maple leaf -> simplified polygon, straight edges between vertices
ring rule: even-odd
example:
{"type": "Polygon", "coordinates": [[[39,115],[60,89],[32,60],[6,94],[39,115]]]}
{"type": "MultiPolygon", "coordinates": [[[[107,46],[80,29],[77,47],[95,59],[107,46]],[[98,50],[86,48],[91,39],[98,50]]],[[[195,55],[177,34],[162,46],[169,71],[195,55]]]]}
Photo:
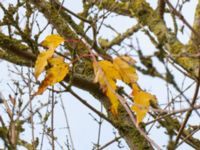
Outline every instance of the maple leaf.
{"type": "Polygon", "coordinates": [[[56,47],[60,45],[64,40],[63,38],[58,35],[56,35],[52,34],[52,35],[47,36],[43,42],[42,41],[42,45],[50,49],[46,50],[48,51],[42,52],[40,53],[37,58],[35,65],[35,78],[37,79],[40,74],[44,71],[45,67],[47,64],[47,60],[52,57],[56,47]]]}
{"type": "Polygon", "coordinates": [[[115,93],[116,88],[117,88],[116,84],[116,80],[121,78],[118,72],[115,68],[113,64],[110,61],[104,60],[101,61],[92,63],[94,64],[93,65],[95,76],[94,82],[98,82],[103,91],[109,99],[111,103],[111,110],[113,114],[117,114],[117,110],[119,103],[118,99],[115,93]]]}
{"type": "Polygon", "coordinates": [[[131,57],[125,56],[121,56],[123,57],[116,57],[113,61],[114,66],[118,71],[123,81],[128,84],[130,83],[134,83],[138,80],[138,76],[137,76],[135,68],[132,66],[133,64],[134,66],[135,62],[131,57]]]}
{"type": "Polygon", "coordinates": [[[137,123],[138,125],[143,120],[147,113],[149,109],[150,103],[151,100],[156,102],[156,100],[155,96],[154,96],[149,93],[143,91],[139,88],[137,84],[132,84],[133,90],[132,94],[134,102],[134,105],[130,108],[136,113],[137,123]]]}
{"type": "Polygon", "coordinates": [[[44,46],[49,48],[50,49],[54,49],[58,47],[63,41],[64,43],[64,38],[61,37],[61,36],[54,34],[47,36],[43,42],[41,44],[44,46]]]}
{"type": "Polygon", "coordinates": [[[48,63],[47,64],[47,60],[53,56],[54,50],[55,49],[50,49],[44,52],[42,52],[38,55],[35,65],[35,75],[34,73],[36,80],[40,74],[44,71],[45,67],[48,63]]]}
{"type": "Polygon", "coordinates": [[[51,66],[52,66],[51,68],[47,70],[46,76],[45,78],[40,85],[37,92],[33,95],[38,95],[43,93],[50,84],[51,86],[58,82],[62,81],[67,74],[68,74],[69,70],[69,66],[68,64],[64,62],[64,58],[62,57],[56,57],[54,58],[50,58],[48,61],[51,66]]]}

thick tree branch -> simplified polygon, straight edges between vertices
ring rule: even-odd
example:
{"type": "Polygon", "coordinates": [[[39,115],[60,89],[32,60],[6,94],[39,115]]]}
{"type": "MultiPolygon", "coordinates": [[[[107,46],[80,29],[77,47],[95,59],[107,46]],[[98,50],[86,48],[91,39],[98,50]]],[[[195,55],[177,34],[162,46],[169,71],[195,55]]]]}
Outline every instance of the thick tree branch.
{"type": "MultiPolygon", "coordinates": [[[[195,11],[195,16],[193,25],[193,29],[197,32],[200,32],[200,2],[199,0],[195,11]]],[[[192,33],[190,38],[190,42],[188,43],[193,44],[194,43],[198,45],[200,44],[199,39],[194,33],[192,33]]]]}
{"type": "MultiPolygon", "coordinates": [[[[193,44],[183,45],[172,32],[169,31],[161,17],[150,6],[145,0],[136,0],[132,3],[126,2],[117,2],[114,0],[87,0],[88,2],[97,4],[96,5],[100,8],[106,9],[118,14],[126,16],[133,17],[137,18],[139,23],[143,26],[147,26],[150,30],[157,38],[160,44],[164,46],[177,63],[178,63],[194,76],[197,76],[197,71],[198,61],[194,59],[184,56],[179,55],[186,52],[193,54],[197,52],[196,48],[193,44]],[[181,57],[174,57],[178,55],[181,57]]],[[[100,89],[98,84],[93,83],[92,77],[93,73],[92,72],[90,78],[78,72],[74,72],[72,78],[66,77],[64,82],[68,82],[72,83],[72,85],[89,92],[102,103],[107,111],[109,120],[111,120],[113,126],[117,128],[121,136],[124,137],[129,146],[131,150],[146,149],[154,149],[151,145],[140,133],[135,126],[133,126],[129,117],[127,113],[124,108],[120,105],[118,116],[113,116],[110,110],[110,104],[108,98],[104,95],[100,89]]],[[[67,39],[78,39],[81,41],[76,45],[71,42],[66,43],[68,49],[72,51],[72,50],[76,49],[79,55],[83,55],[88,53],[88,48],[85,44],[79,37],[80,36],[84,37],[84,41],[86,39],[88,43],[92,45],[92,41],[86,36],[84,34],[83,30],[79,30],[79,26],[77,26],[69,15],[63,10],[59,14],[59,7],[55,7],[48,2],[44,0],[29,0],[46,18],[53,26],[58,32],[62,36],[67,39]]],[[[32,67],[36,58],[36,56],[30,52],[29,47],[23,44],[18,40],[10,38],[2,33],[0,33],[0,39],[1,37],[0,46],[0,58],[7,60],[13,63],[27,66],[32,67]]],[[[166,118],[158,121],[166,130],[174,135],[176,135],[180,127],[179,121],[173,118],[169,116],[166,118]]],[[[132,30],[128,31],[122,35],[114,39],[106,48],[110,48],[112,45],[120,43],[122,40],[134,32],[137,28],[132,28],[132,30]]],[[[194,148],[198,148],[200,145],[200,141],[192,137],[186,138],[186,143],[193,145],[194,148]]],[[[188,137],[189,133],[187,130],[183,130],[180,138],[185,139],[183,138],[188,137]]],[[[157,113],[155,117],[162,114],[157,113]]],[[[96,51],[102,54],[104,53],[100,51],[96,51]]],[[[97,46],[96,50],[100,50],[97,46]]],[[[199,8],[197,7],[197,13],[199,8]]],[[[82,66],[76,66],[80,68],[82,66]]],[[[198,20],[198,18],[194,20],[198,20]]]]}
{"type": "Polygon", "coordinates": [[[67,20],[69,18],[63,18],[59,13],[57,9],[51,5],[52,4],[48,2],[43,0],[29,0],[45,17],[50,23],[57,31],[60,35],[66,39],[68,39],[79,40],[78,44],[76,43],[70,42],[66,42],[67,48],[72,51],[75,49],[76,49],[77,54],[82,55],[87,53],[88,52],[87,48],[80,38],[77,35],[70,27],[67,20]]]}
{"type": "Polygon", "coordinates": [[[140,23],[144,26],[147,26],[150,30],[157,38],[160,44],[164,46],[169,53],[178,65],[182,66],[184,69],[188,71],[188,73],[196,77],[198,76],[198,60],[186,57],[173,57],[174,56],[179,55],[186,52],[190,54],[196,54],[198,51],[195,45],[185,45],[180,42],[177,38],[175,34],[169,31],[164,22],[160,17],[156,10],[153,10],[148,3],[144,0],[135,0],[130,6],[128,1],[124,3],[116,2],[113,0],[100,0],[102,1],[94,0],[86,0],[90,3],[96,4],[100,9],[105,9],[118,14],[125,16],[133,17],[137,19],[139,23],[140,23]]]}
{"type": "MultiPolygon", "coordinates": [[[[93,79],[91,78],[87,78],[83,75],[79,74],[74,74],[71,82],[70,79],[71,78],[67,77],[66,77],[65,81],[68,82],[70,81],[72,84],[72,85],[89,92],[90,93],[96,98],[101,101],[104,106],[107,110],[109,120],[112,120],[113,124],[112,125],[116,127],[119,131],[121,135],[125,138],[129,146],[134,149],[152,149],[150,145],[148,143],[140,134],[136,128],[132,125],[130,119],[127,114],[127,112],[123,109],[125,108],[120,107],[118,117],[114,117],[110,111],[110,104],[108,99],[101,91],[98,84],[93,83],[93,79]]],[[[163,127],[164,127],[168,130],[172,130],[173,132],[175,135],[176,133],[173,129],[177,130],[181,127],[178,121],[171,118],[172,117],[167,117],[167,119],[161,120],[159,121],[163,127]],[[170,122],[171,126],[168,126],[170,122]],[[173,126],[173,128],[170,127],[173,126]]],[[[20,51],[19,56],[19,57],[27,57],[23,55],[21,56],[21,52],[28,49],[29,48],[24,45],[20,44],[19,41],[13,40],[14,41],[9,41],[11,46],[5,47],[8,51],[12,51],[14,49],[8,49],[13,47],[18,48],[17,51],[20,51]],[[17,47],[15,47],[16,45],[15,45],[17,41],[17,47]]],[[[200,142],[192,137],[191,137],[186,140],[187,143],[193,143],[193,145],[200,145],[200,142]]],[[[32,59],[26,60],[30,62],[27,64],[33,64],[32,60],[36,59],[35,58],[33,54],[31,58],[32,59]]],[[[181,138],[184,137],[188,136],[188,132],[184,130],[184,131],[181,138]]],[[[15,60],[11,60],[14,62],[15,64],[15,60]]],[[[25,63],[21,65],[26,65],[26,63],[25,63]]],[[[15,53],[15,55],[17,54],[19,53],[15,53]]]]}
{"type": "Polygon", "coordinates": [[[29,47],[23,44],[18,40],[13,38],[12,39],[4,34],[0,32],[0,49],[1,47],[0,54],[0,58],[4,59],[8,61],[19,65],[32,66],[33,66],[34,62],[36,58],[36,56],[32,53],[30,51],[29,47]]]}
{"type": "Polygon", "coordinates": [[[127,31],[123,33],[118,35],[113,39],[110,41],[110,42],[103,39],[99,39],[99,44],[100,44],[102,48],[106,49],[106,50],[111,48],[112,46],[116,45],[120,45],[122,41],[126,39],[132,35],[140,29],[142,27],[138,24],[135,25],[130,28],[126,30],[127,31]]]}

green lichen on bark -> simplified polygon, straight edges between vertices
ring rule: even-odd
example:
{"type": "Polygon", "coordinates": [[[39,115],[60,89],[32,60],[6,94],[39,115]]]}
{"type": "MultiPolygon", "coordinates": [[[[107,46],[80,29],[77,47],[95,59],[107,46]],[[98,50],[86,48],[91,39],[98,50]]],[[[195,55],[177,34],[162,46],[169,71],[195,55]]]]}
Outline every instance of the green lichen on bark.
{"type": "MultiPolygon", "coordinates": [[[[34,4],[37,8],[46,18],[53,26],[61,36],[65,38],[66,40],[69,39],[73,41],[78,40],[79,40],[77,44],[77,42],[67,42],[65,43],[67,47],[70,51],[73,51],[75,48],[77,52],[77,54],[82,55],[88,52],[88,49],[82,41],[78,38],[77,34],[72,31],[68,24],[69,22],[71,23],[69,16],[68,18],[64,18],[59,14],[57,9],[51,5],[51,3],[45,1],[41,1],[39,2],[36,0],[30,0],[30,2],[34,4]]],[[[81,31],[82,33],[81,29],[78,29],[80,33],[81,31]]],[[[78,28],[78,26],[76,27],[78,28]]]]}
{"type": "MultiPolygon", "coordinates": [[[[178,39],[175,34],[168,30],[164,22],[160,17],[156,10],[153,10],[149,4],[144,0],[136,0],[130,5],[128,5],[129,2],[122,3],[118,2],[115,2],[115,7],[113,8],[111,7],[113,2],[114,1],[102,0],[101,3],[96,2],[96,5],[100,7],[100,4],[102,9],[106,9],[121,15],[132,17],[136,18],[140,24],[141,23],[143,26],[147,26],[150,30],[156,37],[160,44],[164,45],[164,46],[169,53],[172,58],[181,66],[186,70],[187,70],[190,75],[194,77],[197,76],[197,68],[199,64],[197,60],[189,57],[181,57],[182,53],[188,52],[188,54],[194,54],[197,52],[197,48],[194,46],[194,42],[188,46],[181,43],[178,39]],[[179,54],[179,57],[175,57],[173,56],[178,56],[179,54]]],[[[199,13],[198,8],[196,13],[199,13]]]]}
{"type": "Polygon", "coordinates": [[[0,54],[0,58],[4,59],[19,65],[23,65],[30,66],[34,64],[34,59],[35,61],[36,56],[29,51],[29,47],[23,44],[18,40],[13,38],[12,39],[8,36],[7,36],[2,33],[0,33],[0,48],[1,46],[0,54]]]}
{"type": "Polygon", "coordinates": [[[137,24],[133,26],[125,31],[124,33],[120,34],[119,34],[114,38],[110,41],[109,41],[106,39],[104,39],[100,37],[98,40],[98,42],[102,48],[108,50],[106,49],[110,49],[112,46],[116,45],[120,45],[122,41],[126,39],[132,35],[136,32],[141,28],[140,24],[137,24]]]}
{"type": "Polygon", "coordinates": [[[197,76],[197,70],[199,64],[198,61],[189,57],[184,56],[180,56],[183,54],[182,53],[194,54],[196,51],[196,49],[194,45],[189,45],[191,46],[184,45],[177,39],[176,35],[169,31],[164,23],[160,18],[156,11],[153,10],[149,5],[149,4],[143,1],[139,1],[139,0],[132,7],[132,11],[135,12],[133,15],[138,18],[139,22],[141,22],[144,26],[148,26],[151,31],[155,34],[160,44],[163,44],[165,47],[169,52],[171,57],[181,66],[188,71],[189,74],[193,76],[197,76]]]}
{"type": "MultiPolygon", "coordinates": [[[[200,1],[198,0],[198,3],[196,8],[194,21],[193,25],[193,29],[198,32],[199,32],[200,24],[200,1]]],[[[199,45],[200,43],[200,41],[198,37],[193,33],[192,32],[190,39],[190,44],[191,44],[195,43],[199,45]]]]}
{"type": "Polygon", "coordinates": [[[120,105],[118,109],[118,113],[120,113],[116,116],[112,116],[114,115],[110,114],[109,117],[113,122],[113,124],[118,130],[120,135],[124,138],[125,138],[126,142],[127,142],[131,149],[140,150],[151,150],[153,149],[151,145],[148,142],[140,133],[137,128],[133,125],[125,109],[120,105]]]}
{"type": "Polygon", "coordinates": [[[17,47],[22,51],[27,51],[28,49],[28,47],[24,45],[21,44],[21,42],[12,38],[12,39],[8,36],[7,36],[2,33],[0,33],[0,37],[1,41],[0,39],[0,45],[1,47],[6,49],[9,50],[13,49],[13,48],[17,47]]]}
{"type": "Polygon", "coordinates": [[[0,59],[6,60],[14,64],[16,64],[22,66],[33,66],[33,64],[34,63],[30,62],[30,60],[27,60],[21,57],[19,57],[15,54],[11,52],[4,52],[0,50],[0,59]]]}

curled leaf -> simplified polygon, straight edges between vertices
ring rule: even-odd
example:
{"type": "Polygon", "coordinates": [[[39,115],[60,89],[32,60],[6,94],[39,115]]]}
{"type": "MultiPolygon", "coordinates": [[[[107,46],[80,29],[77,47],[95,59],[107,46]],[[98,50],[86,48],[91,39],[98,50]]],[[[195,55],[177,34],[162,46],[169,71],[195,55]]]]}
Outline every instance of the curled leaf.
{"type": "Polygon", "coordinates": [[[136,63],[135,62],[131,57],[125,56],[121,56],[123,57],[116,57],[113,61],[114,66],[118,71],[123,81],[128,84],[131,83],[135,83],[138,79],[135,68],[132,66],[136,63]]]}
{"type": "Polygon", "coordinates": [[[101,88],[102,88],[103,92],[105,92],[106,95],[109,99],[111,103],[111,110],[113,114],[117,114],[117,110],[119,103],[118,99],[115,93],[116,88],[116,79],[120,79],[121,78],[118,72],[114,67],[112,63],[106,60],[101,60],[103,61],[95,62],[94,61],[93,66],[95,75],[95,79],[94,81],[99,83],[101,88]]]}
{"type": "Polygon", "coordinates": [[[64,40],[63,38],[58,35],[56,35],[52,34],[52,35],[47,36],[43,42],[42,41],[42,45],[50,49],[46,50],[48,51],[42,52],[40,53],[37,58],[35,65],[35,78],[37,79],[40,74],[44,71],[45,67],[47,64],[47,60],[52,57],[56,47],[60,45],[64,40]]]}
{"type": "Polygon", "coordinates": [[[47,70],[47,73],[45,78],[42,82],[38,89],[38,91],[33,95],[38,95],[43,93],[50,84],[51,86],[58,82],[62,81],[66,75],[67,75],[69,71],[69,67],[67,63],[65,63],[63,58],[61,57],[57,57],[55,58],[51,58],[48,60],[50,65],[53,66],[47,70]]]}
{"type": "Polygon", "coordinates": [[[35,75],[34,73],[36,80],[40,74],[44,71],[45,67],[47,64],[47,60],[53,56],[54,50],[55,49],[50,49],[44,52],[42,52],[38,55],[35,65],[35,75]]]}

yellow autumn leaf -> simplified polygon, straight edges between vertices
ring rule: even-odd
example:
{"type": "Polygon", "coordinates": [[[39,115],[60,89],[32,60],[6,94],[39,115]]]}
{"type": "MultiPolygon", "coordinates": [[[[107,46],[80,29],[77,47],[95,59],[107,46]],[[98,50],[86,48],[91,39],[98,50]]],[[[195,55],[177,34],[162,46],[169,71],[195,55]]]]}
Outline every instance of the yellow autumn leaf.
{"type": "Polygon", "coordinates": [[[119,102],[118,98],[111,88],[108,88],[106,91],[106,95],[109,99],[111,103],[112,104],[110,110],[111,108],[111,112],[115,115],[117,115],[118,111],[119,102]]]}
{"type": "Polygon", "coordinates": [[[133,91],[132,93],[134,104],[131,108],[135,113],[136,115],[137,123],[139,124],[143,120],[146,115],[148,111],[150,106],[150,102],[153,101],[156,103],[156,97],[147,92],[143,91],[138,87],[137,83],[138,77],[136,73],[136,69],[132,66],[136,63],[135,62],[131,57],[126,56],[122,56],[114,59],[112,64],[110,61],[104,60],[97,62],[93,62],[93,65],[95,77],[94,82],[98,82],[99,83],[102,90],[106,95],[109,99],[111,103],[111,110],[113,114],[117,114],[118,107],[119,103],[117,95],[115,92],[117,88],[116,84],[116,80],[118,79],[123,81],[127,84],[131,84],[132,86],[133,91]]]}
{"type": "Polygon", "coordinates": [[[48,70],[47,71],[47,75],[50,74],[54,74],[54,78],[55,77],[52,83],[50,84],[52,85],[63,80],[66,75],[68,74],[69,70],[69,66],[68,64],[64,62],[64,58],[59,56],[60,57],[57,57],[49,59],[48,63],[49,61],[49,63],[52,67],[48,70]]]}
{"type": "Polygon", "coordinates": [[[58,47],[63,41],[64,43],[64,38],[61,37],[61,36],[54,34],[47,36],[43,42],[41,44],[44,46],[49,48],[50,49],[54,49],[58,47]]]}
{"type": "Polygon", "coordinates": [[[132,86],[133,88],[132,97],[133,95],[134,104],[131,108],[136,114],[137,121],[138,125],[143,120],[147,113],[149,109],[150,103],[151,100],[156,101],[156,100],[155,96],[154,96],[149,93],[143,91],[139,88],[137,84],[133,84],[132,86]]]}
{"type": "Polygon", "coordinates": [[[132,66],[136,63],[135,62],[131,57],[125,56],[121,56],[123,57],[116,57],[113,61],[114,66],[118,71],[123,81],[128,84],[131,83],[135,83],[138,79],[135,68],[132,66]]]}
{"type": "Polygon", "coordinates": [[[56,35],[52,34],[52,35],[47,36],[45,39],[42,43],[42,45],[49,48],[47,51],[43,52],[40,53],[37,58],[35,65],[35,78],[37,79],[40,74],[44,71],[45,67],[47,64],[47,60],[52,57],[56,47],[60,45],[64,40],[63,38],[58,35],[56,35]]]}
{"type": "Polygon", "coordinates": [[[93,65],[95,76],[94,82],[99,82],[102,88],[103,87],[104,87],[106,83],[106,82],[108,79],[111,84],[112,82],[111,86],[114,86],[115,84],[115,90],[116,88],[115,81],[113,80],[120,79],[120,76],[117,70],[116,70],[111,62],[106,60],[101,60],[103,61],[95,62],[94,61],[93,65]],[[106,79],[106,80],[104,79],[105,77],[106,79]]]}
{"type": "Polygon", "coordinates": [[[52,57],[53,53],[54,53],[54,49],[50,49],[44,52],[42,52],[38,55],[35,65],[35,78],[37,79],[40,74],[44,71],[45,67],[47,64],[47,60],[52,57]]]}
{"type": "Polygon", "coordinates": [[[68,64],[64,62],[64,58],[60,57],[55,57],[57,58],[50,58],[48,61],[49,63],[52,67],[47,70],[47,73],[45,78],[42,82],[38,89],[38,91],[33,95],[38,95],[43,93],[50,84],[51,86],[58,82],[62,81],[64,78],[68,73],[69,72],[69,68],[68,64]]]}
{"type": "Polygon", "coordinates": [[[101,60],[103,61],[95,62],[94,61],[93,65],[95,76],[94,82],[98,82],[99,83],[101,88],[106,95],[109,99],[111,103],[111,110],[113,114],[117,114],[117,110],[119,103],[118,99],[115,93],[116,88],[116,79],[121,79],[121,78],[118,72],[114,67],[112,63],[106,60],[101,60]]]}

